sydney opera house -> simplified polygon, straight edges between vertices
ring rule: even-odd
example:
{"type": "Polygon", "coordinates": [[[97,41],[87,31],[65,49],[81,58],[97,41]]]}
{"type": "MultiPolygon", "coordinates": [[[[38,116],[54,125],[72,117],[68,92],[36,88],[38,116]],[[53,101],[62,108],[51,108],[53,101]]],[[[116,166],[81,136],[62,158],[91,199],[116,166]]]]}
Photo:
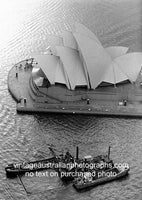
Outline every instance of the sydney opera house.
{"type": "Polygon", "coordinates": [[[140,73],[142,65],[142,53],[127,53],[128,49],[127,47],[119,46],[113,46],[105,48],[103,46],[94,33],[90,31],[87,27],[79,23],[75,23],[74,31],[64,31],[60,37],[56,36],[50,36],[49,39],[50,46],[48,48],[46,53],[34,56],[34,60],[31,79],[32,84],[36,90],[54,99],[61,101],[73,101],[80,100],[84,98],[92,98],[96,93],[100,87],[102,92],[108,90],[105,88],[111,87],[115,88],[121,85],[132,84],[136,82],[137,78],[140,73]]]}

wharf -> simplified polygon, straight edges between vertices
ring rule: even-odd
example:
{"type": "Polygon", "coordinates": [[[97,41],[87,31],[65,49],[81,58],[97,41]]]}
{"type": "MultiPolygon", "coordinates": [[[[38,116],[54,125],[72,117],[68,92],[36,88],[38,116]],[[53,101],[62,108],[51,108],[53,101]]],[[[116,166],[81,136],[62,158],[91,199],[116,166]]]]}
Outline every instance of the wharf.
{"type": "MultiPolygon", "coordinates": [[[[52,96],[45,96],[45,101],[40,102],[36,100],[36,94],[33,93],[30,84],[30,80],[31,76],[32,66],[26,67],[25,68],[26,62],[26,60],[25,60],[13,66],[8,75],[8,88],[11,94],[17,102],[17,106],[16,108],[18,112],[26,112],[30,113],[34,112],[38,113],[39,112],[47,113],[80,114],[94,115],[109,116],[115,116],[138,117],[142,117],[142,92],[141,85],[137,86],[139,82],[135,83],[135,86],[132,85],[132,89],[128,91],[131,93],[135,90],[135,94],[132,94],[134,97],[134,101],[127,99],[127,104],[126,106],[122,105],[120,105],[120,101],[115,99],[110,98],[111,100],[108,99],[103,91],[100,91],[99,94],[101,93],[101,99],[97,98],[98,99],[91,99],[88,104],[84,101],[78,101],[70,102],[65,101],[59,102],[61,101],[55,101],[54,97],[52,102],[52,96]],[[135,98],[136,95],[137,98],[135,98]]],[[[111,94],[115,92],[112,90],[111,94]]],[[[97,97],[97,92],[96,94],[94,93],[97,97]]]]}

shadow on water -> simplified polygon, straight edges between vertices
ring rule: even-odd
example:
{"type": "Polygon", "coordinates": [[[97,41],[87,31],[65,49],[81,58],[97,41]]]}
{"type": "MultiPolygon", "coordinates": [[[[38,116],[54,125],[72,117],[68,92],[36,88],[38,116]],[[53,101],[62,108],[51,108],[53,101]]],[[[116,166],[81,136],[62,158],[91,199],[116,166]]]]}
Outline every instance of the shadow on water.
{"type": "Polygon", "coordinates": [[[81,118],[88,117],[97,119],[106,118],[112,118],[128,120],[126,119],[130,120],[128,119],[142,119],[142,116],[138,115],[135,115],[135,112],[134,115],[120,115],[122,114],[115,115],[115,113],[110,114],[112,113],[106,115],[104,114],[86,114],[88,113],[84,114],[85,113],[81,114],[76,114],[78,113],[74,114],[66,113],[67,114],[62,113],[58,113],[48,112],[49,113],[41,112],[25,112],[27,113],[23,112],[18,112],[19,115],[32,115],[38,118],[38,117],[42,118],[43,117],[56,117],[54,116],[58,117],[57,116],[61,118],[70,118],[74,117],[72,118],[76,117],[81,118]]]}

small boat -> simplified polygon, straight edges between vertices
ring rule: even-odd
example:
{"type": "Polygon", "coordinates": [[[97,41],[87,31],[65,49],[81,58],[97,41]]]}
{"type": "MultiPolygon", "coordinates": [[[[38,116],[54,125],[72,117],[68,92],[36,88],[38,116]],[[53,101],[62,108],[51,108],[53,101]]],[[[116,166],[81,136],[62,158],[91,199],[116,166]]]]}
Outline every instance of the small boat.
{"type": "Polygon", "coordinates": [[[44,159],[36,161],[27,162],[17,163],[8,164],[5,168],[6,173],[7,177],[14,177],[18,175],[25,174],[27,172],[29,172],[43,170],[52,168],[57,161],[57,158],[56,157],[52,157],[50,158],[44,159]]]}
{"type": "Polygon", "coordinates": [[[127,175],[129,171],[130,170],[128,166],[126,167],[114,167],[111,169],[105,170],[93,171],[85,172],[82,176],[75,178],[74,183],[73,181],[73,186],[78,190],[84,189],[93,186],[95,186],[108,182],[118,179],[127,175]]]}
{"type": "MultiPolygon", "coordinates": [[[[16,177],[17,175],[21,175],[27,173],[25,172],[30,172],[43,170],[48,169],[53,169],[59,172],[59,168],[61,168],[60,162],[61,163],[65,163],[70,160],[67,159],[69,159],[73,161],[74,159],[74,158],[68,151],[64,156],[63,154],[59,155],[56,155],[56,154],[53,149],[54,148],[49,147],[50,150],[53,156],[49,158],[40,160],[28,162],[16,163],[8,164],[5,168],[6,173],[7,177],[12,178],[16,177]]],[[[64,168],[67,169],[67,167],[64,168]]]]}
{"type": "Polygon", "coordinates": [[[113,161],[109,159],[110,153],[110,146],[107,155],[99,155],[95,157],[93,157],[90,155],[86,156],[83,158],[79,158],[79,149],[77,146],[76,151],[76,156],[74,159],[67,151],[65,158],[67,159],[61,159],[65,161],[64,162],[65,167],[59,167],[58,170],[59,175],[62,181],[69,181],[74,180],[78,175],[76,174],[83,172],[81,171],[91,170],[88,166],[95,166],[100,163],[101,169],[106,170],[107,170],[109,165],[112,166],[113,166],[113,161]],[[103,168],[101,164],[106,163],[106,164],[103,168]]]}

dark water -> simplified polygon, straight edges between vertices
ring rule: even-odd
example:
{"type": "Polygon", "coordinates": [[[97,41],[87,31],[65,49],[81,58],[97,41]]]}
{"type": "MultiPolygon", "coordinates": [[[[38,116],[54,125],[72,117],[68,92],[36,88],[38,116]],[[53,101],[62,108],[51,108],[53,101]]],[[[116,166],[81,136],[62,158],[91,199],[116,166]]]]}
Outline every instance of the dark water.
{"type": "Polygon", "coordinates": [[[92,116],[56,115],[21,115],[16,113],[16,105],[7,90],[7,76],[8,72],[12,66],[12,64],[30,56],[30,54],[44,52],[48,44],[48,34],[60,35],[63,28],[71,31],[74,21],[81,22],[93,31],[98,37],[105,47],[115,45],[120,45],[130,47],[129,51],[142,51],[142,11],[142,0],[47,0],[6,0],[0,2],[0,27],[1,25],[0,37],[0,133],[0,200],[21,200],[28,199],[33,200],[58,199],[75,200],[73,199],[86,200],[92,199],[101,200],[108,200],[142,199],[142,119],[104,118],[92,116]],[[49,155],[48,144],[53,144],[59,154],[68,148],[75,155],[75,147],[79,145],[81,157],[90,154],[95,155],[105,153],[110,144],[112,147],[111,157],[118,162],[125,162],[129,163],[131,169],[130,174],[127,178],[97,187],[83,193],[79,193],[73,188],[71,183],[66,185],[61,182],[58,177],[22,177],[23,182],[30,194],[28,196],[17,178],[9,181],[5,176],[4,168],[7,163],[15,161],[25,161],[43,158],[49,155]]]}

